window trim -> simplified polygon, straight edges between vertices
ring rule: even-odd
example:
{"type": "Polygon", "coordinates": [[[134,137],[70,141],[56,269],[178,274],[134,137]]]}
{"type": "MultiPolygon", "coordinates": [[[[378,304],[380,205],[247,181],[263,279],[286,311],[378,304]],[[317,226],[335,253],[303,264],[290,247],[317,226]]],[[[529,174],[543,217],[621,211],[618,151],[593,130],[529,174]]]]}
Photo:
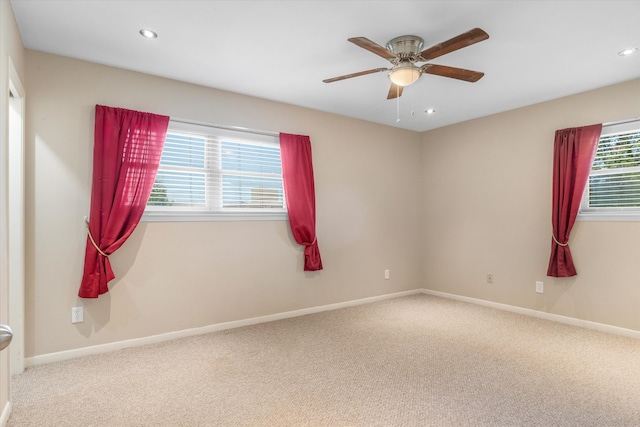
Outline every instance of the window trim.
{"type": "Polygon", "coordinates": [[[145,211],[140,221],[149,222],[207,222],[224,221],[228,222],[235,221],[288,221],[288,212],[282,212],[226,212],[198,211],[150,212],[145,211]]]}
{"type": "MultiPolygon", "coordinates": [[[[588,203],[589,181],[587,181],[576,220],[583,221],[606,221],[635,222],[640,221],[640,207],[634,208],[611,207],[605,208],[590,208],[586,207],[588,203]]],[[[639,118],[604,124],[601,133],[600,138],[621,133],[640,131],[640,118],[639,118]]],[[[589,177],[592,176],[593,171],[590,171],[589,177]]],[[[597,170],[596,173],[606,173],[597,170]]]]}
{"type": "MultiPolygon", "coordinates": [[[[253,208],[249,210],[227,208],[223,211],[217,211],[206,209],[192,209],[186,208],[169,211],[147,206],[140,221],[147,222],[199,222],[222,221],[288,221],[288,215],[285,198],[283,210],[271,208],[253,208]]],[[[247,142],[258,145],[263,144],[271,146],[278,141],[279,133],[252,130],[247,128],[215,125],[201,122],[197,122],[180,119],[170,118],[168,133],[173,132],[201,133],[210,137],[213,133],[217,140],[226,137],[230,137],[241,142],[247,142]]]]}

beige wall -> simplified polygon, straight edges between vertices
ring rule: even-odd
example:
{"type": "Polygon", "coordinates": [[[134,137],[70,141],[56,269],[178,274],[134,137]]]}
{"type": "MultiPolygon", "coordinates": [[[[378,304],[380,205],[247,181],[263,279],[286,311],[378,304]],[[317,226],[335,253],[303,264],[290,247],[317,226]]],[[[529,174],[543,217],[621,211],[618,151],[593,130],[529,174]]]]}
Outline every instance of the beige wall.
{"type": "Polygon", "coordinates": [[[425,215],[422,223],[425,245],[423,262],[425,287],[434,290],[537,310],[640,331],[640,222],[578,222],[571,235],[570,244],[578,272],[578,277],[561,279],[546,277],[551,241],[551,187],[554,132],[559,129],[640,117],[640,79],[428,132],[423,135],[423,168],[425,215]],[[545,294],[535,294],[535,281],[544,281],[545,294]],[[487,273],[494,273],[494,284],[485,283],[487,273]]]}
{"type": "Polygon", "coordinates": [[[550,199],[553,134],[556,129],[631,118],[639,115],[640,80],[610,87],[419,134],[273,102],[27,50],[27,274],[27,357],[287,311],[425,287],[429,289],[639,330],[637,305],[640,298],[640,224],[631,222],[579,222],[570,241],[580,276],[557,280],[545,277],[550,245],[550,199]],[[117,279],[111,283],[111,292],[95,300],[77,299],[86,234],[81,220],[89,212],[94,104],[130,108],[204,122],[310,135],[313,143],[318,207],[318,237],[326,270],[319,273],[303,273],[301,249],[293,242],[286,222],[143,223],[112,260],[117,279]],[[70,307],[85,306],[85,324],[70,325],[70,307]],[[545,281],[545,294],[535,294],[534,281],[545,281]],[[495,284],[485,284],[486,273],[493,273],[495,284]],[[391,269],[391,281],[382,279],[385,268],[391,269]]]}
{"type": "MultiPolygon", "coordinates": [[[[19,79],[24,80],[24,49],[20,35],[18,31],[12,9],[8,1],[0,1],[0,162],[0,171],[2,175],[0,191],[0,199],[5,199],[7,190],[6,184],[7,172],[8,122],[9,108],[8,104],[9,78],[9,62],[13,63],[19,79]]],[[[0,323],[9,323],[9,318],[7,268],[7,206],[0,203],[0,219],[2,223],[0,227],[0,276],[0,323]]],[[[9,357],[9,348],[0,354],[0,421],[7,412],[8,408],[10,380],[9,357]]]]}
{"type": "Polygon", "coordinates": [[[27,357],[315,306],[421,288],[421,240],[415,236],[422,221],[421,186],[421,138],[419,134],[324,113],[47,54],[27,50],[27,86],[29,93],[27,108],[27,330],[26,353],[27,357]],[[93,116],[95,103],[151,112],[217,124],[310,135],[313,148],[317,201],[318,238],[325,268],[321,273],[302,272],[302,249],[294,243],[285,221],[263,222],[142,223],[122,249],[111,257],[117,279],[110,283],[111,292],[94,300],[81,300],[76,297],[81,276],[86,235],[82,220],[89,210],[93,135],[93,116]],[[85,306],[85,323],[70,324],[70,308],[77,305],[85,306]],[[391,280],[384,280],[384,270],[391,269],[391,280]]]}

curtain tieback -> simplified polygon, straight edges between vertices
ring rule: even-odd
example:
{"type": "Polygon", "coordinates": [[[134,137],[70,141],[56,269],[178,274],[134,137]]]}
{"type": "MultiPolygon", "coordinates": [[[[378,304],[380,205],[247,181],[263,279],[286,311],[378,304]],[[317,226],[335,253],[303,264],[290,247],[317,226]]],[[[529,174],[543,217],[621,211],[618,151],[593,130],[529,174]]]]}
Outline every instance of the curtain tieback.
{"type": "Polygon", "coordinates": [[[568,242],[566,243],[562,243],[557,240],[554,234],[555,233],[552,233],[552,237],[556,244],[560,246],[564,247],[568,246],[568,242]]]}
{"type": "Polygon", "coordinates": [[[85,219],[85,223],[89,237],[91,242],[95,248],[102,256],[107,257],[108,257],[108,254],[104,253],[98,246],[95,241],[91,233],[88,220],[85,219]]]}

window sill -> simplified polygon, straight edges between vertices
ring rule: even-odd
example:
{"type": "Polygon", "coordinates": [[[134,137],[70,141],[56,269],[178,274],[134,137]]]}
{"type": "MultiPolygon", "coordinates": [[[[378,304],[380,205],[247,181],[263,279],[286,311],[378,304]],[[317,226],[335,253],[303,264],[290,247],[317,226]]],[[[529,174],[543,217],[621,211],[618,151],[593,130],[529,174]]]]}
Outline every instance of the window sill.
{"type": "Polygon", "coordinates": [[[614,212],[582,212],[577,215],[576,220],[581,221],[601,221],[636,222],[640,222],[640,212],[626,212],[622,213],[614,212]]]}
{"type": "Polygon", "coordinates": [[[147,222],[207,222],[224,221],[228,222],[235,221],[284,221],[288,220],[288,212],[198,212],[145,212],[140,221],[147,222]]]}

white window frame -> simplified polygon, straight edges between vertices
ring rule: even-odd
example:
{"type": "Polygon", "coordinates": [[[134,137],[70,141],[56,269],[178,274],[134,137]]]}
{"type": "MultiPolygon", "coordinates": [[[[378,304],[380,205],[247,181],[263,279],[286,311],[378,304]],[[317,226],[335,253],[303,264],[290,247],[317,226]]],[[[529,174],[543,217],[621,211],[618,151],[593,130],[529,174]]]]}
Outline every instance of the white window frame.
{"type": "MultiPolygon", "coordinates": [[[[640,207],[619,207],[595,208],[589,207],[589,181],[587,181],[581,203],[580,209],[576,220],[589,221],[640,221],[640,207]]],[[[640,118],[627,121],[603,125],[600,138],[622,133],[636,132],[640,130],[640,118]]],[[[589,177],[593,176],[606,174],[610,174],[612,170],[591,170],[589,177]]],[[[631,167],[624,170],[628,172],[635,172],[640,171],[640,167],[631,167]]]]}
{"type": "MultiPolygon", "coordinates": [[[[216,187],[211,186],[209,181],[205,179],[206,185],[205,208],[200,209],[187,207],[166,209],[160,206],[147,206],[141,220],[149,222],[168,222],[189,221],[193,222],[212,221],[279,221],[288,220],[283,188],[283,208],[222,208],[218,206],[221,199],[221,186],[216,187]]],[[[167,133],[187,133],[201,135],[207,140],[205,144],[220,144],[223,139],[232,139],[233,141],[273,147],[279,145],[278,134],[254,131],[242,128],[235,128],[171,119],[169,125],[167,133]]],[[[206,147],[204,152],[207,159],[206,164],[216,164],[214,156],[219,155],[220,150],[211,150],[206,147]]],[[[221,175],[221,171],[211,167],[205,167],[205,174],[221,175]]],[[[166,170],[171,170],[169,166],[160,167],[166,170]]],[[[221,179],[216,180],[221,185],[221,179]]]]}

